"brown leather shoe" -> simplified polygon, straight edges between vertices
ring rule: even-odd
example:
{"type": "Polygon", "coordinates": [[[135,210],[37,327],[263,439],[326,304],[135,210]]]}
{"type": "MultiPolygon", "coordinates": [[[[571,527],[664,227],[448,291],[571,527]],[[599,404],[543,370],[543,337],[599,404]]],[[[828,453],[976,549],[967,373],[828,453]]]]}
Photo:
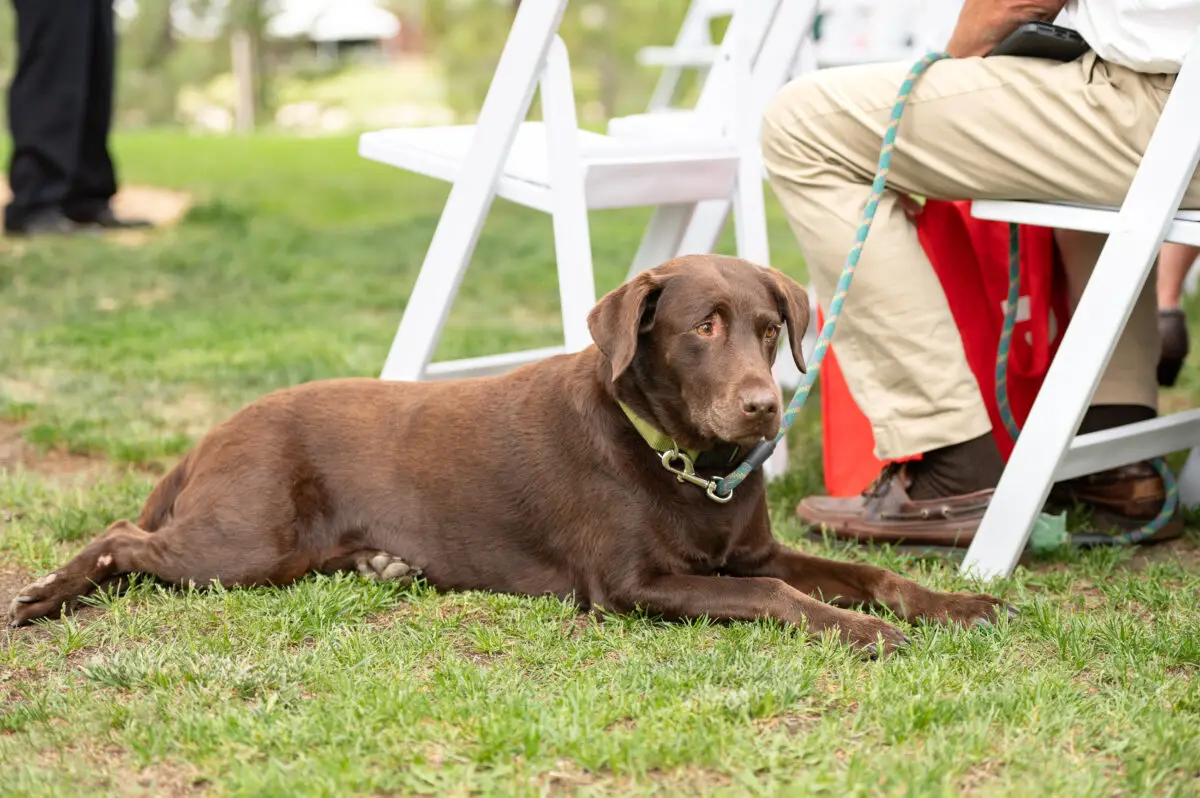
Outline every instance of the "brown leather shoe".
{"type": "MultiPolygon", "coordinates": [[[[1120,534],[1135,531],[1153,520],[1161,510],[1165,499],[1165,487],[1161,478],[1149,462],[1143,461],[1057,483],[1052,490],[1046,507],[1050,512],[1060,512],[1081,504],[1089,514],[1087,525],[1090,531],[1106,534],[1120,534]]],[[[1156,541],[1179,537],[1183,531],[1182,518],[1177,511],[1171,522],[1148,539],[1156,541]]]]}
{"type": "Polygon", "coordinates": [[[805,498],[797,507],[797,516],[803,524],[814,527],[816,531],[827,530],[838,537],[863,542],[902,543],[957,547],[967,547],[982,519],[993,491],[989,489],[952,497],[926,500],[912,500],[907,492],[912,483],[904,464],[887,466],[873,484],[859,497],[844,498],[817,496],[805,498]]]}
{"type": "MultiPolygon", "coordinates": [[[[827,531],[838,538],[861,542],[964,548],[971,543],[994,492],[989,489],[945,498],[914,500],[907,494],[912,482],[903,464],[887,466],[877,479],[860,497],[842,498],[819,496],[804,498],[797,507],[797,519],[816,533],[827,531]]],[[[1163,482],[1150,464],[1143,462],[1055,484],[1046,508],[1054,514],[1081,504],[1089,513],[1087,528],[1093,534],[1085,536],[1091,544],[1102,541],[1105,537],[1138,530],[1157,515],[1165,498],[1163,482]]],[[[1177,512],[1172,521],[1147,540],[1158,541],[1179,537],[1183,531],[1182,517],[1177,512]]]]}

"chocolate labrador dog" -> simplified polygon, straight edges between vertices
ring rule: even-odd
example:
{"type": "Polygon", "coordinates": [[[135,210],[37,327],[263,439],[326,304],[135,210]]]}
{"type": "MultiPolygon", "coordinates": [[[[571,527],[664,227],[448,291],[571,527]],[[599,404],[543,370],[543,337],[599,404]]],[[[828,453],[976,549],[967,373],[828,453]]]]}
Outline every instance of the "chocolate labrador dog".
{"type": "Polygon", "coordinates": [[[772,536],[762,475],[755,471],[723,505],[664,467],[664,459],[705,479],[727,473],[757,441],[775,436],[781,421],[781,398],[771,371],[785,325],[796,362],[803,369],[800,342],[809,318],[805,290],[780,272],[733,258],[707,255],[678,258],[637,276],[604,297],[588,316],[595,345],[490,378],[416,384],[357,378],[318,381],[275,392],[249,405],[209,432],[152,491],[136,524],[119,520],[70,562],[23,589],[11,605],[14,626],[57,614],[98,585],[136,571],[176,585],[282,586],[312,572],[356,571],[371,579],[410,580],[419,575],[440,590],[483,590],[574,599],[581,607],[620,612],[637,608],[669,618],[772,619],[834,633],[851,644],[879,654],[906,643],[904,632],[883,620],[846,608],[858,604],[884,605],[904,619],[966,624],[987,623],[1007,607],[992,596],[935,592],[881,568],[818,558],[787,548],[772,536]]]}

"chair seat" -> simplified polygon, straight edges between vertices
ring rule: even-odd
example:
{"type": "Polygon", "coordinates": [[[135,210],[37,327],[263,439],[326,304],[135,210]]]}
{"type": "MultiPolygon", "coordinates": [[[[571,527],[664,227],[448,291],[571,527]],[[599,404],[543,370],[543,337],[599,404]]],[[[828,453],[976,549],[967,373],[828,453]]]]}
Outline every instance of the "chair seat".
{"type": "Polygon", "coordinates": [[[692,46],[649,46],[641,48],[637,54],[637,59],[640,64],[646,66],[676,67],[685,68],[710,68],[719,56],[720,49],[719,45],[694,45],[692,46]]]}
{"type": "MultiPolygon", "coordinates": [[[[1109,233],[1114,230],[1118,214],[1118,208],[1064,203],[1048,203],[1021,201],[978,200],[973,202],[971,212],[975,218],[1045,227],[1100,233],[1109,233]]],[[[1200,246],[1200,210],[1180,210],[1167,232],[1166,240],[1181,243],[1200,246]]]]}
{"type": "Polygon", "coordinates": [[[700,125],[705,123],[699,112],[693,109],[667,108],[653,112],[636,114],[610,118],[607,125],[607,136],[628,139],[632,137],[657,138],[664,136],[693,135],[700,125]]]}
{"type": "MultiPolygon", "coordinates": [[[[600,209],[697,202],[708,199],[727,198],[734,189],[739,157],[732,143],[722,139],[702,137],[705,131],[692,131],[692,135],[667,138],[635,136],[614,137],[581,130],[579,136],[587,208],[600,209]]],[[[475,125],[387,129],[363,134],[359,141],[359,154],[366,158],[452,183],[458,177],[475,134],[475,125]]],[[[552,212],[546,130],[542,122],[525,122],[520,127],[496,190],[498,196],[548,213],[552,212]]]]}

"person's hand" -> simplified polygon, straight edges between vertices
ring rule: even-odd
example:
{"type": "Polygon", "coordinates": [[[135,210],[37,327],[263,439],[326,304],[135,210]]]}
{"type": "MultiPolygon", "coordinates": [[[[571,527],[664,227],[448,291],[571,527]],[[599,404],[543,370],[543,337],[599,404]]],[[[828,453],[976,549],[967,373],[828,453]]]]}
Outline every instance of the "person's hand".
{"type": "Polygon", "coordinates": [[[966,0],[946,51],[954,58],[984,56],[1021,25],[1028,22],[1053,20],[1065,5],[1067,0],[966,0]]]}

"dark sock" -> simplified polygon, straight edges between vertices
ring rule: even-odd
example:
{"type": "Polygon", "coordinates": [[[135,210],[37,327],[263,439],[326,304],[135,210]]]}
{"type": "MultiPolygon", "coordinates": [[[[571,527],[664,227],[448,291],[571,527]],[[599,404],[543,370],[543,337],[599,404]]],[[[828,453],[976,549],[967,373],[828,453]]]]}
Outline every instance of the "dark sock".
{"type": "MultiPolygon", "coordinates": [[[[915,500],[951,497],[996,487],[1005,464],[991,432],[971,440],[930,451],[919,461],[910,464],[908,471],[913,480],[907,494],[915,500]]],[[[1081,423],[1079,434],[1117,427],[1154,418],[1157,414],[1153,408],[1137,405],[1100,405],[1090,407],[1081,423]]]]}
{"type": "Polygon", "coordinates": [[[912,483],[908,490],[909,497],[916,500],[950,497],[996,487],[1005,463],[992,433],[989,432],[972,440],[934,450],[924,454],[922,460],[910,464],[908,471],[912,477],[912,483]]]}
{"type": "Polygon", "coordinates": [[[1157,414],[1153,408],[1137,405],[1097,405],[1089,407],[1081,423],[1078,434],[1083,434],[1126,425],[1155,418],[1157,414]]]}

